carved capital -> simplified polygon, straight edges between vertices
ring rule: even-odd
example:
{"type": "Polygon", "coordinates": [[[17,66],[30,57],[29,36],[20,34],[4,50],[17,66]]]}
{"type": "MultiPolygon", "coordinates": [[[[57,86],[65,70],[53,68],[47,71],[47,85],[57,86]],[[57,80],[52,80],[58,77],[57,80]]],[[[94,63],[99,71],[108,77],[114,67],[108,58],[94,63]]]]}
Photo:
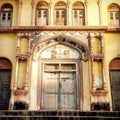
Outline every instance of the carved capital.
{"type": "Polygon", "coordinates": [[[19,0],[19,5],[22,6],[23,2],[23,0],[19,0]]]}
{"type": "Polygon", "coordinates": [[[35,4],[34,0],[32,0],[31,5],[33,10],[35,8],[35,4]]]}
{"type": "Polygon", "coordinates": [[[85,5],[87,6],[89,4],[88,0],[85,0],[85,5]]]}
{"type": "Polygon", "coordinates": [[[100,8],[101,5],[101,0],[98,0],[97,3],[100,8]]]}

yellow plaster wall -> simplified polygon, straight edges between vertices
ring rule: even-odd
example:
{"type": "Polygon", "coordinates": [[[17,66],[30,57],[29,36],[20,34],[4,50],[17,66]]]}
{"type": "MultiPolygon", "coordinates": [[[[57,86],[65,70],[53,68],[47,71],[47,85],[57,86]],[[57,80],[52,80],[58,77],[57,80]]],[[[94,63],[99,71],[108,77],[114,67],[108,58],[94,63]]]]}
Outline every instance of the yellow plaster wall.
{"type": "Polygon", "coordinates": [[[15,58],[16,54],[16,42],[17,38],[16,34],[8,33],[4,33],[0,34],[0,57],[4,57],[9,59],[11,61],[12,65],[12,78],[11,89],[14,81],[15,68],[16,62],[16,56],[15,58]]]}
{"type": "Polygon", "coordinates": [[[106,61],[110,62],[113,58],[118,57],[120,54],[120,34],[118,33],[108,33],[107,35],[107,32],[104,36],[105,46],[105,51],[106,61]]]}
{"type": "Polygon", "coordinates": [[[24,87],[25,82],[26,78],[26,74],[27,64],[27,60],[19,60],[18,65],[18,71],[17,84],[19,86],[16,86],[20,89],[23,89],[24,87]]]}
{"type": "Polygon", "coordinates": [[[117,58],[115,57],[120,57],[120,34],[118,33],[106,33],[105,35],[104,33],[104,37],[105,49],[105,69],[104,73],[105,77],[104,75],[105,79],[105,81],[107,85],[108,93],[107,97],[107,101],[110,101],[110,105],[111,103],[110,108],[112,104],[111,93],[110,79],[109,72],[109,65],[112,59],[117,58]]]}
{"type": "Polygon", "coordinates": [[[28,50],[28,44],[29,46],[28,38],[21,38],[20,43],[20,54],[26,54],[28,50]]]}
{"type": "Polygon", "coordinates": [[[17,36],[15,34],[9,33],[4,33],[0,34],[0,56],[6,57],[10,59],[12,61],[14,61],[16,53],[16,44],[17,36]]]}
{"type": "Polygon", "coordinates": [[[92,0],[88,1],[88,25],[99,25],[99,12],[98,5],[96,1],[97,0],[92,0]]]}
{"type": "Polygon", "coordinates": [[[32,12],[31,0],[23,0],[23,3],[21,13],[21,25],[23,26],[27,26],[31,25],[31,10],[32,12]]]}

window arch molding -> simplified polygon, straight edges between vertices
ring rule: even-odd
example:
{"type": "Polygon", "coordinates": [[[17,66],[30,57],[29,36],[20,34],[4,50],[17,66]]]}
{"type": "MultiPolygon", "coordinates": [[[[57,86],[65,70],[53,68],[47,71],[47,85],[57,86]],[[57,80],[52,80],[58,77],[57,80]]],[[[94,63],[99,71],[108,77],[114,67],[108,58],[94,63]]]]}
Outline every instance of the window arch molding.
{"type": "Polygon", "coordinates": [[[48,5],[49,6],[47,2],[45,1],[39,1],[36,6],[36,9],[48,9],[48,5]]]}
{"type": "Polygon", "coordinates": [[[115,3],[111,3],[108,7],[108,18],[109,22],[108,20],[109,24],[108,22],[109,27],[120,27],[120,6],[119,5],[115,3]]]}
{"type": "Polygon", "coordinates": [[[120,57],[115,57],[117,58],[113,58],[110,62],[109,65],[109,69],[112,70],[119,70],[120,72],[120,57]]]}
{"type": "Polygon", "coordinates": [[[13,11],[13,6],[9,3],[4,3],[1,7],[1,11],[13,11]]]}
{"type": "Polygon", "coordinates": [[[72,22],[74,26],[78,26],[85,25],[85,8],[84,4],[80,1],[77,1],[73,3],[72,8],[73,13],[72,14],[73,18],[72,19],[73,21],[72,22]]]}
{"type": "Polygon", "coordinates": [[[57,9],[66,9],[67,7],[66,3],[64,1],[60,1],[56,3],[55,4],[54,8],[57,9]]]}
{"type": "Polygon", "coordinates": [[[48,12],[49,4],[45,1],[39,1],[36,5],[36,25],[39,26],[43,26],[48,25],[48,12]]]}
{"type": "Polygon", "coordinates": [[[72,8],[75,9],[84,9],[85,8],[83,3],[81,1],[77,1],[73,3],[72,8]]]}
{"type": "Polygon", "coordinates": [[[120,11],[120,6],[119,5],[115,3],[111,3],[108,7],[108,11],[120,11]]]}

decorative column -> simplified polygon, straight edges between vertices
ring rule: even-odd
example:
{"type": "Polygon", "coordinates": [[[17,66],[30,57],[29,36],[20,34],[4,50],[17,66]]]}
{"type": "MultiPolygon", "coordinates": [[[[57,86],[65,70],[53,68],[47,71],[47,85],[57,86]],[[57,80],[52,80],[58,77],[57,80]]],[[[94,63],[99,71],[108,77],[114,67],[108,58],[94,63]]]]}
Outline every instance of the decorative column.
{"type": "Polygon", "coordinates": [[[27,63],[26,74],[26,78],[25,76],[26,80],[25,78],[24,90],[28,90],[28,82],[29,76],[28,78],[29,70],[29,61],[30,61],[28,57],[27,59],[27,63]]]}
{"type": "Polygon", "coordinates": [[[97,5],[98,3],[99,13],[99,24],[101,27],[102,23],[102,17],[101,4],[101,0],[98,0],[97,5]]]}
{"type": "Polygon", "coordinates": [[[89,1],[85,0],[85,25],[88,25],[88,2],[89,1]]]}
{"type": "Polygon", "coordinates": [[[92,51],[93,47],[92,49],[92,42],[91,44],[92,37],[90,33],[89,32],[88,39],[90,52],[90,56],[91,68],[91,76],[92,82],[91,80],[92,85],[91,88],[92,86],[92,91],[95,91],[96,89],[95,84],[94,71],[94,63],[93,65],[94,61],[94,58],[93,60],[92,53],[93,55],[92,51]]]}
{"type": "Polygon", "coordinates": [[[19,0],[18,13],[18,23],[17,24],[18,26],[21,25],[21,16],[22,10],[23,0],[19,0]]]}
{"type": "Polygon", "coordinates": [[[70,22],[71,18],[70,20],[71,15],[70,12],[71,12],[70,5],[71,4],[70,0],[67,0],[67,25],[71,25],[71,20],[70,22]]]}
{"type": "MultiPolygon", "coordinates": [[[[16,69],[15,73],[14,86],[14,90],[17,90],[17,82],[18,70],[18,63],[19,59],[16,55],[16,67],[15,71],[16,69]]],[[[18,34],[17,46],[16,53],[19,54],[20,44],[20,36],[18,34]]]]}
{"type": "Polygon", "coordinates": [[[104,57],[104,47],[103,34],[102,33],[98,33],[101,35],[99,35],[101,38],[101,43],[102,51],[101,52],[103,56],[103,62],[102,67],[103,71],[102,69],[103,79],[103,87],[104,91],[107,91],[107,86],[105,80],[105,68],[104,70],[105,66],[105,64],[104,60],[105,62],[104,57]]]}
{"type": "Polygon", "coordinates": [[[17,57],[16,60],[16,67],[15,71],[16,69],[15,73],[14,86],[14,91],[17,90],[17,82],[18,70],[18,63],[19,59],[17,57]]]}
{"type": "Polygon", "coordinates": [[[30,50],[31,40],[30,39],[31,35],[29,33],[28,37],[29,36],[28,48],[27,53],[27,64],[26,73],[26,77],[24,87],[25,90],[28,90],[28,84],[29,76],[30,72],[29,74],[30,70],[30,50]]]}
{"type": "Polygon", "coordinates": [[[50,0],[49,5],[49,13],[50,13],[48,17],[49,17],[48,20],[49,21],[48,25],[53,25],[53,21],[52,23],[53,19],[52,21],[53,16],[52,18],[53,14],[53,11],[52,6],[53,2],[54,1],[50,0]]]}
{"type": "Polygon", "coordinates": [[[34,26],[35,24],[35,1],[33,0],[31,2],[32,11],[31,16],[31,25],[34,26]]]}

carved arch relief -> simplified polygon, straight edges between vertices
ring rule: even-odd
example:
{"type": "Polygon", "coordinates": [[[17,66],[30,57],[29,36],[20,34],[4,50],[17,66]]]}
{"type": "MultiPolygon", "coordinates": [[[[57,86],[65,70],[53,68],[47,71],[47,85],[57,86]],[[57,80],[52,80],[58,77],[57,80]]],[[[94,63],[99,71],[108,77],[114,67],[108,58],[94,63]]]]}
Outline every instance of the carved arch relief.
{"type": "Polygon", "coordinates": [[[69,58],[76,59],[80,59],[86,61],[87,61],[88,57],[88,50],[86,46],[84,44],[74,40],[68,39],[67,37],[63,36],[57,36],[57,37],[50,39],[42,41],[38,41],[34,47],[33,50],[33,57],[32,55],[33,60],[36,60],[42,58],[50,59],[51,58],[62,59],[69,58]],[[46,50],[46,51],[43,50],[47,49],[46,50]]]}

